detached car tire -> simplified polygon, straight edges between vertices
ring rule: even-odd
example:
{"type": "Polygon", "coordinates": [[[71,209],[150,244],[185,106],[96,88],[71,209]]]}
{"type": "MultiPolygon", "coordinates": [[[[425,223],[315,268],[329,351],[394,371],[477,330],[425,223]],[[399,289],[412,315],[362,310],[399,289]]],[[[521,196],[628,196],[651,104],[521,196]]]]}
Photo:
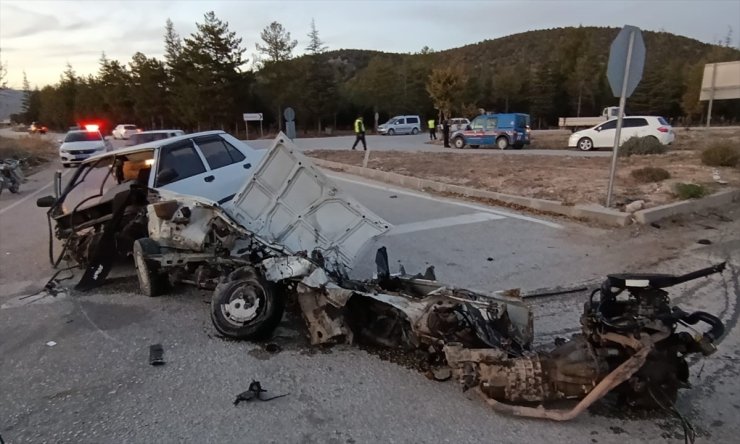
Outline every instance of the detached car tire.
{"type": "Polygon", "coordinates": [[[163,294],[167,291],[169,284],[168,278],[160,272],[160,267],[158,263],[147,259],[147,255],[160,254],[161,250],[159,244],[154,240],[147,238],[143,238],[135,241],[133,247],[134,262],[141,292],[150,297],[154,297],[163,294]]]}
{"type": "Polygon", "coordinates": [[[241,339],[259,339],[269,336],[281,321],[284,309],[284,300],[274,284],[267,281],[257,273],[245,273],[236,279],[219,284],[212,295],[211,304],[211,319],[214,326],[219,333],[232,338],[241,339]]]}

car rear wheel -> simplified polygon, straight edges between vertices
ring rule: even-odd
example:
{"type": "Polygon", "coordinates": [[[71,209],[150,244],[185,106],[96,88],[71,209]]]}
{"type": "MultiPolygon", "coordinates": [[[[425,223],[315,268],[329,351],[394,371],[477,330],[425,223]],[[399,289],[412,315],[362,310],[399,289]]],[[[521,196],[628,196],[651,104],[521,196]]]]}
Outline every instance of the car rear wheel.
{"type": "Polygon", "coordinates": [[[452,142],[454,147],[457,149],[461,149],[464,148],[465,144],[465,140],[461,137],[455,137],[452,142]]]}
{"type": "Polygon", "coordinates": [[[502,136],[503,137],[499,137],[496,141],[496,145],[499,149],[504,150],[508,149],[509,143],[507,138],[502,136]]]}
{"type": "Polygon", "coordinates": [[[147,256],[162,253],[159,244],[155,241],[149,238],[142,238],[134,241],[133,250],[134,262],[141,291],[147,296],[152,297],[158,296],[165,293],[169,284],[167,276],[161,273],[159,264],[148,259],[147,256]]]}
{"type": "Polygon", "coordinates": [[[216,329],[223,335],[239,339],[257,339],[269,335],[277,326],[281,320],[284,309],[284,299],[277,294],[276,287],[273,283],[267,281],[255,270],[248,267],[236,279],[219,284],[212,295],[211,304],[211,319],[216,329]]]}
{"type": "Polygon", "coordinates": [[[593,147],[593,143],[591,139],[587,137],[584,137],[579,140],[577,144],[578,149],[582,151],[589,151],[594,148],[593,147]]]}
{"type": "Polygon", "coordinates": [[[415,135],[419,133],[419,129],[417,128],[413,128],[411,133],[413,134],[411,135],[415,135]]]}

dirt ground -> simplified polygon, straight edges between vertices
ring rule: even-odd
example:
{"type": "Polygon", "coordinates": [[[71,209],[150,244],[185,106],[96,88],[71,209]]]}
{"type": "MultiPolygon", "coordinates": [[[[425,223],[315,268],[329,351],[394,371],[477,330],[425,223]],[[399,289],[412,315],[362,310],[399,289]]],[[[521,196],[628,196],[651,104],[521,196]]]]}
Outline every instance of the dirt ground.
{"type": "MultiPolygon", "coordinates": [[[[414,153],[395,151],[376,151],[371,154],[368,167],[441,182],[489,190],[509,194],[561,201],[571,204],[582,203],[604,203],[608,182],[610,158],[596,157],[473,154],[469,153],[414,153]]],[[[619,159],[615,192],[615,202],[620,205],[639,199],[645,200],[646,208],[678,200],[671,191],[676,182],[702,184],[712,193],[728,187],[740,187],[740,168],[718,168],[721,179],[727,181],[728,185],[720,185],[713,180],[713,168],[701,164],[699,151],[672,151],[663,155],[634,156],[619,159]],[[672,178],[658,183],[640,184],[631,177],[630,171],[647,166],[659,167],[668,170],[672,178]]],[[[362,165],[363,152],[318,150],[306,153],[313,157],[354,165],[362,165]]]]}

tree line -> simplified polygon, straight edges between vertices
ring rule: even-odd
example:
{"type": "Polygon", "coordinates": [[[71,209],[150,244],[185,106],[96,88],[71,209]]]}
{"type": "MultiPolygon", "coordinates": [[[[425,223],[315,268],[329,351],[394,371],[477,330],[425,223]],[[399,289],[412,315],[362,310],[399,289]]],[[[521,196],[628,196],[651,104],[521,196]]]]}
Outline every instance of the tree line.
{"type": "MultiPolygon", "coordinates": [[[[230,29],[229,24],[208,11],[191,35],[182,38],[168,19],[164,31],[164,56],[162,60],[137,52],[127,64],[101,55],[97,74],[80,77],[68,63],[57,84],[31,89],[24,72],[24,111],[13,118],[17,121],[38,121],[58,130],[88,120],[136,124],[150,129],[175,127],[189,131],[220,129],[236,132],[243,130],[242,112],[263,112],[267,128],[282,129],[282,111],[289,106],[295,108],[297,126],[304,131],[320,132],[329,128],[350,128],[355,117],[362,114],[369,123],[377,112],[381,122],[395,114],[418,114],[432,118],[476,115],[479,109],[501,112],[522,112],[531,114],[535,128],[555,125],[560,115],[597,115],[604,106],[616,105],[605,75],[609,43],[618,30],[607,28],[566,28],[529,32],[451,50],[437,52],[425,46],[416,54],[398,54],[358,50],[329,50],[312,19],[304,56],[293,57],[297,42],[280,23],[274,22],[263,29],[254,45],[256,55],[249,68],[245,40],[230,29]]],[[[710,45],[670,34],[646,32],[648,58],[642,82],[628,102],[628,113],[659,115],[696,123],[702,118],[703,106],[698,100],[704,63],[740,59],[740,52],[728,45],[710,45]]],[[[714,114],[732,119],[740,118],[740,101],[715,102],[714,114]]]]}

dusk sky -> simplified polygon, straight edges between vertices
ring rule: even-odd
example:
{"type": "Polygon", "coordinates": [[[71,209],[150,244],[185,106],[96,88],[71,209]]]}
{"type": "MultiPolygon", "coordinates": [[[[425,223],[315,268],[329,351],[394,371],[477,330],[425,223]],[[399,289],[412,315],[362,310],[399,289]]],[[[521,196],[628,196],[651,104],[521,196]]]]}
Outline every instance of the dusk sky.
{"type": "Polygon", "coordinates": [[[24,69],[32,86],[41,86],[57,82],[68,61],[80,76],[97,72],[101,53],[128,64],[134,52],[140,51],[149,56],[162,57],[165,20],[170,17],[181,37],[195,31],[195,22],[202,22],[204,12],[211,10],[242,38],[247,51],[245,56],[252,60],[260,31],[272,21],[279,21],[298,41],[296,56],[305,49],[311,18],[315,19],[320,36],[330,49],[368,49],[392,52],[417,52],[426,45],[438,51],[530,30],[579,25],[620,27],[627,23],[646,30],[665,31],[709,42],[723,40],[732,26],[732,45],[737,47],[740,33],[740,0],[707,0],[559,1],[551,0],[529,1],[482,0],[478,1],[426,0],[364,1],[132,1],[99,0],[95,1],[66,1],[0,0],[0,56],[8,68],[8,87],[21,88],[24,69]]]}

